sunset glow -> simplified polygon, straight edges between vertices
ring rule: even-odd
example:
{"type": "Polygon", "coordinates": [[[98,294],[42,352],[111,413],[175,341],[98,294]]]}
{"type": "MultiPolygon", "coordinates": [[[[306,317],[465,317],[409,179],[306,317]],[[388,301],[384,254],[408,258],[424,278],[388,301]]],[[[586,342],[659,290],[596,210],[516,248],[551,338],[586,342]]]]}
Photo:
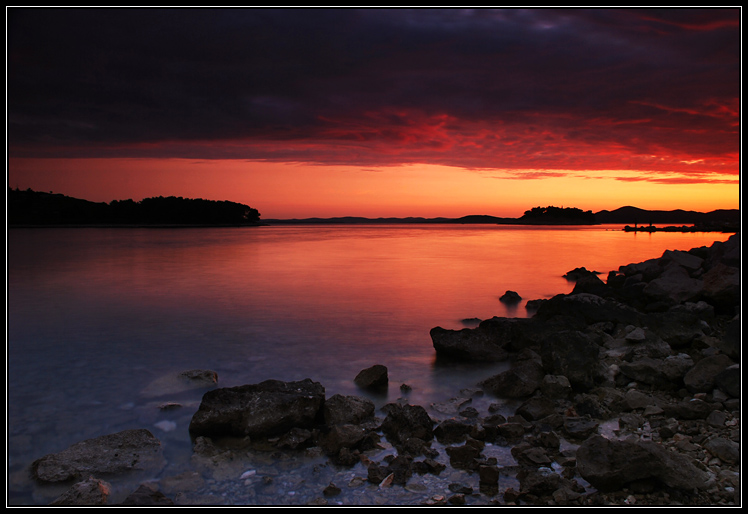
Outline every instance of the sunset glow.
{"type": "Polygon", "coordinates": [[[496,10],[262,9],[8,9],[8,187],[54,192],[95,201],[170,195],[242,202],[258,209],[263,218],[453,216],[484,214],[513,217],[536,205],[561,205],[596,211],[630,205],[646,209],[710,211],[740,207],[740,9],[500,9],[496,10]]]}

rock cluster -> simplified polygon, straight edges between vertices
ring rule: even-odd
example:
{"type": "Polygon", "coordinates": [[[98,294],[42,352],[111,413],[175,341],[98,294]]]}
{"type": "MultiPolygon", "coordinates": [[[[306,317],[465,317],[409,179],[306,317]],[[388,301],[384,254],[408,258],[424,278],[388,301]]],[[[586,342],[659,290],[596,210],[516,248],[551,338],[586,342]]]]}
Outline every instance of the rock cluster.
{"type": "MultiPolygon", "coordinates": [[[[322,385],[309,379],[293,382],[271,381],[231,388],[217,388],[206,392],[189,426],[194,443],[193,461],[197,467],[230,468],[235,448],[254,448],[258,444],[279,452],[319,451],[337,466],[366,465],[366,481],[381,488],[410,487],[415,478],[444,473],[447,466],[478,477],[479,492],[463,484],[450,484],[451,496],[424,493],[423,505],[463,505],[479,494],[487,504],[554,505],[733,505],[739,503],[740,415],[739,235],[724,242],[686,252],[666,252],[661,258],[622,267],[602,281],[596,274],[579,268],[568,274],[577,281],[572,293],[536,302],[537,312],[532,318],[493,318],[465,330],[432,329],[431,335],[438,358],[469,361],[510,361],[510,369],[480,382],[478,392],[515,402],[514,413],[500,413],[496,402],[483,415],[466,400],[454,399],[455,415],[437,420],[424,407],[400,402],[387,403],[378,411],[370,400],[358,396],[326,395],[322,385]],[[485,451],[490,446],[509,448],[516,463],[509,471],[485,451]],[[369,456],[386,441],[395,451],[377,462],[369,456]],[[515,475],[518,487],[500,487],[501,475],[515,475]]],[[[109,486],[99,478],[163,465],[159,442],[146,430],[134,430],[85,441],[62,452],[41,458],[31,466],[35,479],[44,482],[77,482],[55,504],[106,504],[109,486]]],[[[378,391],[388,387],[386,366],[376,365],[363,371],[354,380],[362,389],[378,391]]],[[[145,484],[129,496],[124,505],[168,505],[173,501],[145,484]]],[[[341,493],[340,488],[332,484],[319,491],[321,503],[341,493]]],[[[190,376],[214,377],[192,370],[190,376]]],[[[245,470],[240,478],[249,480],[252,474],[245,470]]]]}

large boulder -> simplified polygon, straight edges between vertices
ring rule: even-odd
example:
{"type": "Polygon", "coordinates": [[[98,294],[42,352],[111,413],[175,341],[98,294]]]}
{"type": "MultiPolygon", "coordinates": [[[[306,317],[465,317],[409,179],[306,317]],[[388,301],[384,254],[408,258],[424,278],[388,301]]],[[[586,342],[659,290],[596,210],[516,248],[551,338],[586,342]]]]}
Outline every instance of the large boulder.
{"type": "Polygon", "coordinates": [[[386,436],[388,441],[394,445],[401,445],[407,442],[411,438],[417,438],[423,441],[431,441],[434,437],[434,422],[423,407],[416,405],[406,405],[395,403],[391,403],[384,406],[383,409],[387,414],[381,426],[382,431],[386,436]]]}
{"type": "Polygon", "coordinates": [[[136,471],[158,471],[165,466],[161,443],[151,432],[145,429],[132,429],[79,442],[60,452],[47,455],[33,462],[31,468],[33,478],[43,482],[60,482],[85,479],[91,476],[105,476],[121,474],[136,471]]]}
{"type": "Polygon", "coordinates": [[[503,347],[508,341],[497,338],[479,327],[472,329],[451,330],[440,327],[431,328],[430,335],[438,357],[443,357],[460,360],[479,361],[505,361],[510,353],[503,347]]]}
{"type": "Polygon", "coordinates": [[[567,377],[572,387],[586,389],[593,387],[607,372],[604,368],[599,358],[600,352],[600,347],[592,337],[580,331],[563,331],[547,338],[543,341],[541,349],[542,362],[546,373],[554,375],[563,375],[567,377]]]}
{"type": "Polygon", "coordinates": [[[703,277],[703,296],[706,301],[714,306],[718,311],[728,313],[734,313],[737,307],[740,303],[741,290],[740,285],[740,268],[719,263],[713,268],[706,272],[703,277]]]}
{"type": "Polygon", "coordinates": [[[260,383],[228,388],[221,388],[210,391],[205,394],[197,411],[193,416],[189,428],[190,433],[194,436],[220,437],[224,436],[249,437],[267,437],[280,435],[294,428],[310,428],[320,421],[322,407],[325,400],[325,390],[322,385],[309,379],[293,382],[284,382],[276,380],[268,380],[260,383]]]}
{"type": "Polygon", "coordinates": [[[600,322],[611,322],[639,326],[643,315],[631,307],[611,299],[607,299],[597,295],[588,293],[580,293],[567,295],[557,295],[541,304],[535,316],[537,319],[546,320],[560,316],[567,319],[569,324],[574,319],[580,328],[600,322]]]}
{"type": "Polygon", "coordinates": [[[533,352],[528,350],[522,354],[523,358],[516,360],[510,369],[488,378],[478,384],[484,389],[495,396],[502,398],[518,398],[530,396],[541,386],[545,374],[543,368],[542,362],[539,356],[533,352]]]}
{"type": "Polygon", "coordinates": [[[727,368],[735,364],[727,355],[721,354],[715,354],[704,358],[698,361],[684,376],[684,383],[686,387],[690,392],[695,393],[701,392],[706,393],[710,392],[714,389],[717,376],[727,368]]]}
{"type": "Polygon", "coordinates": [[[323,406],[323,413],[325,425],[359,424],[365,421],[373,418],[375,410],[375,404],[370,400],[356,396],[348,396],[337,394],[327,399],[323,406]]]}
{"type": "Polygon", "coordinates": [[[610,440],[598,435],[593,435],[581,444],[576,453],[577,469],[581,477],[588,481],[593,487],[604,491],[619,490],[634,482],[655,480],[661,485],[681,490],[707,489],[714,479],[709,473],[696,466],[693,460],[686,455],[666,450],[663,446],[649,441],[610,440]]]}

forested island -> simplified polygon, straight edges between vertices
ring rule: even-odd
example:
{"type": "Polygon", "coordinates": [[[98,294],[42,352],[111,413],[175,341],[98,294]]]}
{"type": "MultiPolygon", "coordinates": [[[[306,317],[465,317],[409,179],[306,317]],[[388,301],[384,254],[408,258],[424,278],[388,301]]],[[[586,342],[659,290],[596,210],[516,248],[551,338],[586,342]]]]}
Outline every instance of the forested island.
{"type": "Polygon", "coordinates": [[[740,227],[740,210],[715,210],[707,213],[680,210],[664,211],[653,211],[630,207],[624,207],[611,211],[606,210],[595,213],[572,207],[533,207],[517,218],[499,217],[488,215],[468,215],[458,218],[436,217],[379,218],[347,217],[261,220],[258,210],[247,205],[235,202],[185,198],[171,196],[146,198],[138,202],[131,200],[115,200],[109,203],[88,201],[59,194],[8,188],[8,226],[247,226],[301,224],[485,224],[508,225],[570,225],[629,224],[625,231],[705,231],[738,232],[740,227]],[[654,223],[671,225],[654,227],[654,223]]]}
{"type": "Polygon", "coordinates": [[[88,201],[58,194],[8,188],[8,226],[78,226],[82,225],[139,226],[255,226],[260,224],[260,214],[258,210],[243,204],[234,202],[184,198],[171,196],[146,198],[138,202],[131,200],[115,200],[109,203],[88,201]]]}

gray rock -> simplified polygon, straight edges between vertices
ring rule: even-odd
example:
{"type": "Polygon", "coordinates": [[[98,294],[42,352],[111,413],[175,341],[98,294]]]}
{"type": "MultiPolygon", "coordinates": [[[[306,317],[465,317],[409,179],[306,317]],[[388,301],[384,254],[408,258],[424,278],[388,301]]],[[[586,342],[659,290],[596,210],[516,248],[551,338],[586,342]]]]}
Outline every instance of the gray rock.
{"type": "Polygon", "coordinates": [[[434,348],[438,356],[451,359],[500,362],[508,358],[509,353],[504,347],[508,342],[507,340],[497,339],[494,334],[483,329],[479,326],[473,329],[450,330],[439,327],[431,329],[430,334],[434,348]]]}
{"type": "Polygon", "coordinates": [[[191,435],[212,437],[231,436],[242,437],[246,436],[259,437],[280,435],[295,427],[302,428],[312,428],[321,417],[321,409],[325,399],[325,391],[323,386],[309,379],[296,382],[285,382],[274,380],[268,380],[261,383],[228,388],[221,388],[210,391],[205,394],[197,411],[192,418],[189,428],[191,435]]]}
{"type": "Polygon", "coordinates": [[[687,389],[693,393],[704,392],[710,392],[714,389],[716,377],[723,371],[735,363],[727,356],[723,354],[711,355],[700,360],[688,371],[684,377],[684,383],[687,389]]]}
{"type": "Polygon", "coordinates": [[[719,263],[713,268],[706,272],[703,277],[703,294],[705,301],[715,306],[719,311],[730,313],[734,312],[735,306],[739,305],[740,301],[740,269],[737,267],[729,266],[719,263]]]}
{"type": "Polygon", "coordinates": [[[541,352],[543,367],[548,374],[561,375],[566,376],[572,386],[589,389],[607,373],[599,359],[600,347],[592,337],[580,331],[563,331],[545,339],[542,343],[541,352]]]}
{"type": "Polygon", "coordinates": [[[423,407],[416,405],[403,405],[395,403],[391,403],[384,406],[383,409],[387,414],[381,426],[382,431],[390,442],[394,445],[403,444],[409,439],[414,437],[428,442],[434,438],[434,422],[423,407]]]}
{"type": "Polygon", "coordinates": [[[363,389],[375,391],[386,391],[388,387],[388,370],[385,365],[376,364],[359,372],[353,381],[357,386],[363,389]]]}
{"type": "Polygon", "coordinates": [[[703,280],[691,277],[686,269],[674,263],[668,265],[659,277],[649,282],[644,289],[644,293],[648,296],[656,300],[667,300],[677,303],[681,303],[697,299],[701,293],[703,286],[703,280]]]}
{"type": "Polygon", "coordinates": [[[572,388],[568,378],[562,375],[544,375],[540,388],[543,396],[553,399],[564,399],[569,397],[572,392],[572,388]]]}
{"type": "Polygon", "coordinates": [[[717,374],[714,379],[716,386],[729,395],[735,398],[739,398],[741,390],[741,381],[740,364],[735,364],[730,366],[729,366],[717,374]]]}
{"type": "Polygon", "coordinates": [[[555,414],[556,403],[549,399],[541,397],[532,397],[523,402],[516,410],[516,413],[520,415],[525,419],[529,421],[537,421],[552,415],[555,414]]]}
{"type": "Polygon", "coordinates": [[[356,396],[347,396],[336,394],[327,399],[324,404],[323,409],[324,420],[326,425],[349,424],[359,424],[374,417],[375,407],[373,402],[367,399],[356,396]]]}
{"type": "Polygon", "coordinates": [[[124,500],[120,505],[125,506],[169,506],[174,505],[174,501],[167,497],[163,493],[144,484],[142,484],[124,500]]]}
{"type": "Polygon", "coordinates": [[[500,398],[520,398],[532,395],[540,386],[545,374],[539,356],[535,358],[527,358],[513,363],[510,369],[484,380],[479,384],[483,389],[500,398]]]}
{"type": "Polygon", "coordinates": [[[736,442],[730,440],[723,437],[715,437],[704,443],[704,448],[722,461],[732,464],[737,464],[740,459],[740,445],[736,442]]]}
{"type": "Polygon", "coordinates": [[[32,475],[38,480],[44,482],[62,482],[90,476],[116,475],[136,471],[158,471],[165,466],[161,443],[151,432],[145,429],[133,429],[102,436],[77,443],[58,453],[46,455],[32,463],[32,475]]]}
{"type": "Polygon", "coordinates": [[[50,504],[52,506],[102,506],[107,505],[111,490],[111,485],[104,481],[90,477],[89,479],[75,484],[50,504]]]}
{"type": "Polygon", "coordinates": [[[705,490],[713,483],[710,474],[697,467],[692,459],[684,455],[666,450],[662,446],[650,441],[617,441],[609,440],[599,435],[594,435],[582,443],[577,451],[577,468],[581,476],[597,489],[605,491],[621,489],[631,482],[653,479],[671,488],[687,490],[699,489],[705,490]]]}

